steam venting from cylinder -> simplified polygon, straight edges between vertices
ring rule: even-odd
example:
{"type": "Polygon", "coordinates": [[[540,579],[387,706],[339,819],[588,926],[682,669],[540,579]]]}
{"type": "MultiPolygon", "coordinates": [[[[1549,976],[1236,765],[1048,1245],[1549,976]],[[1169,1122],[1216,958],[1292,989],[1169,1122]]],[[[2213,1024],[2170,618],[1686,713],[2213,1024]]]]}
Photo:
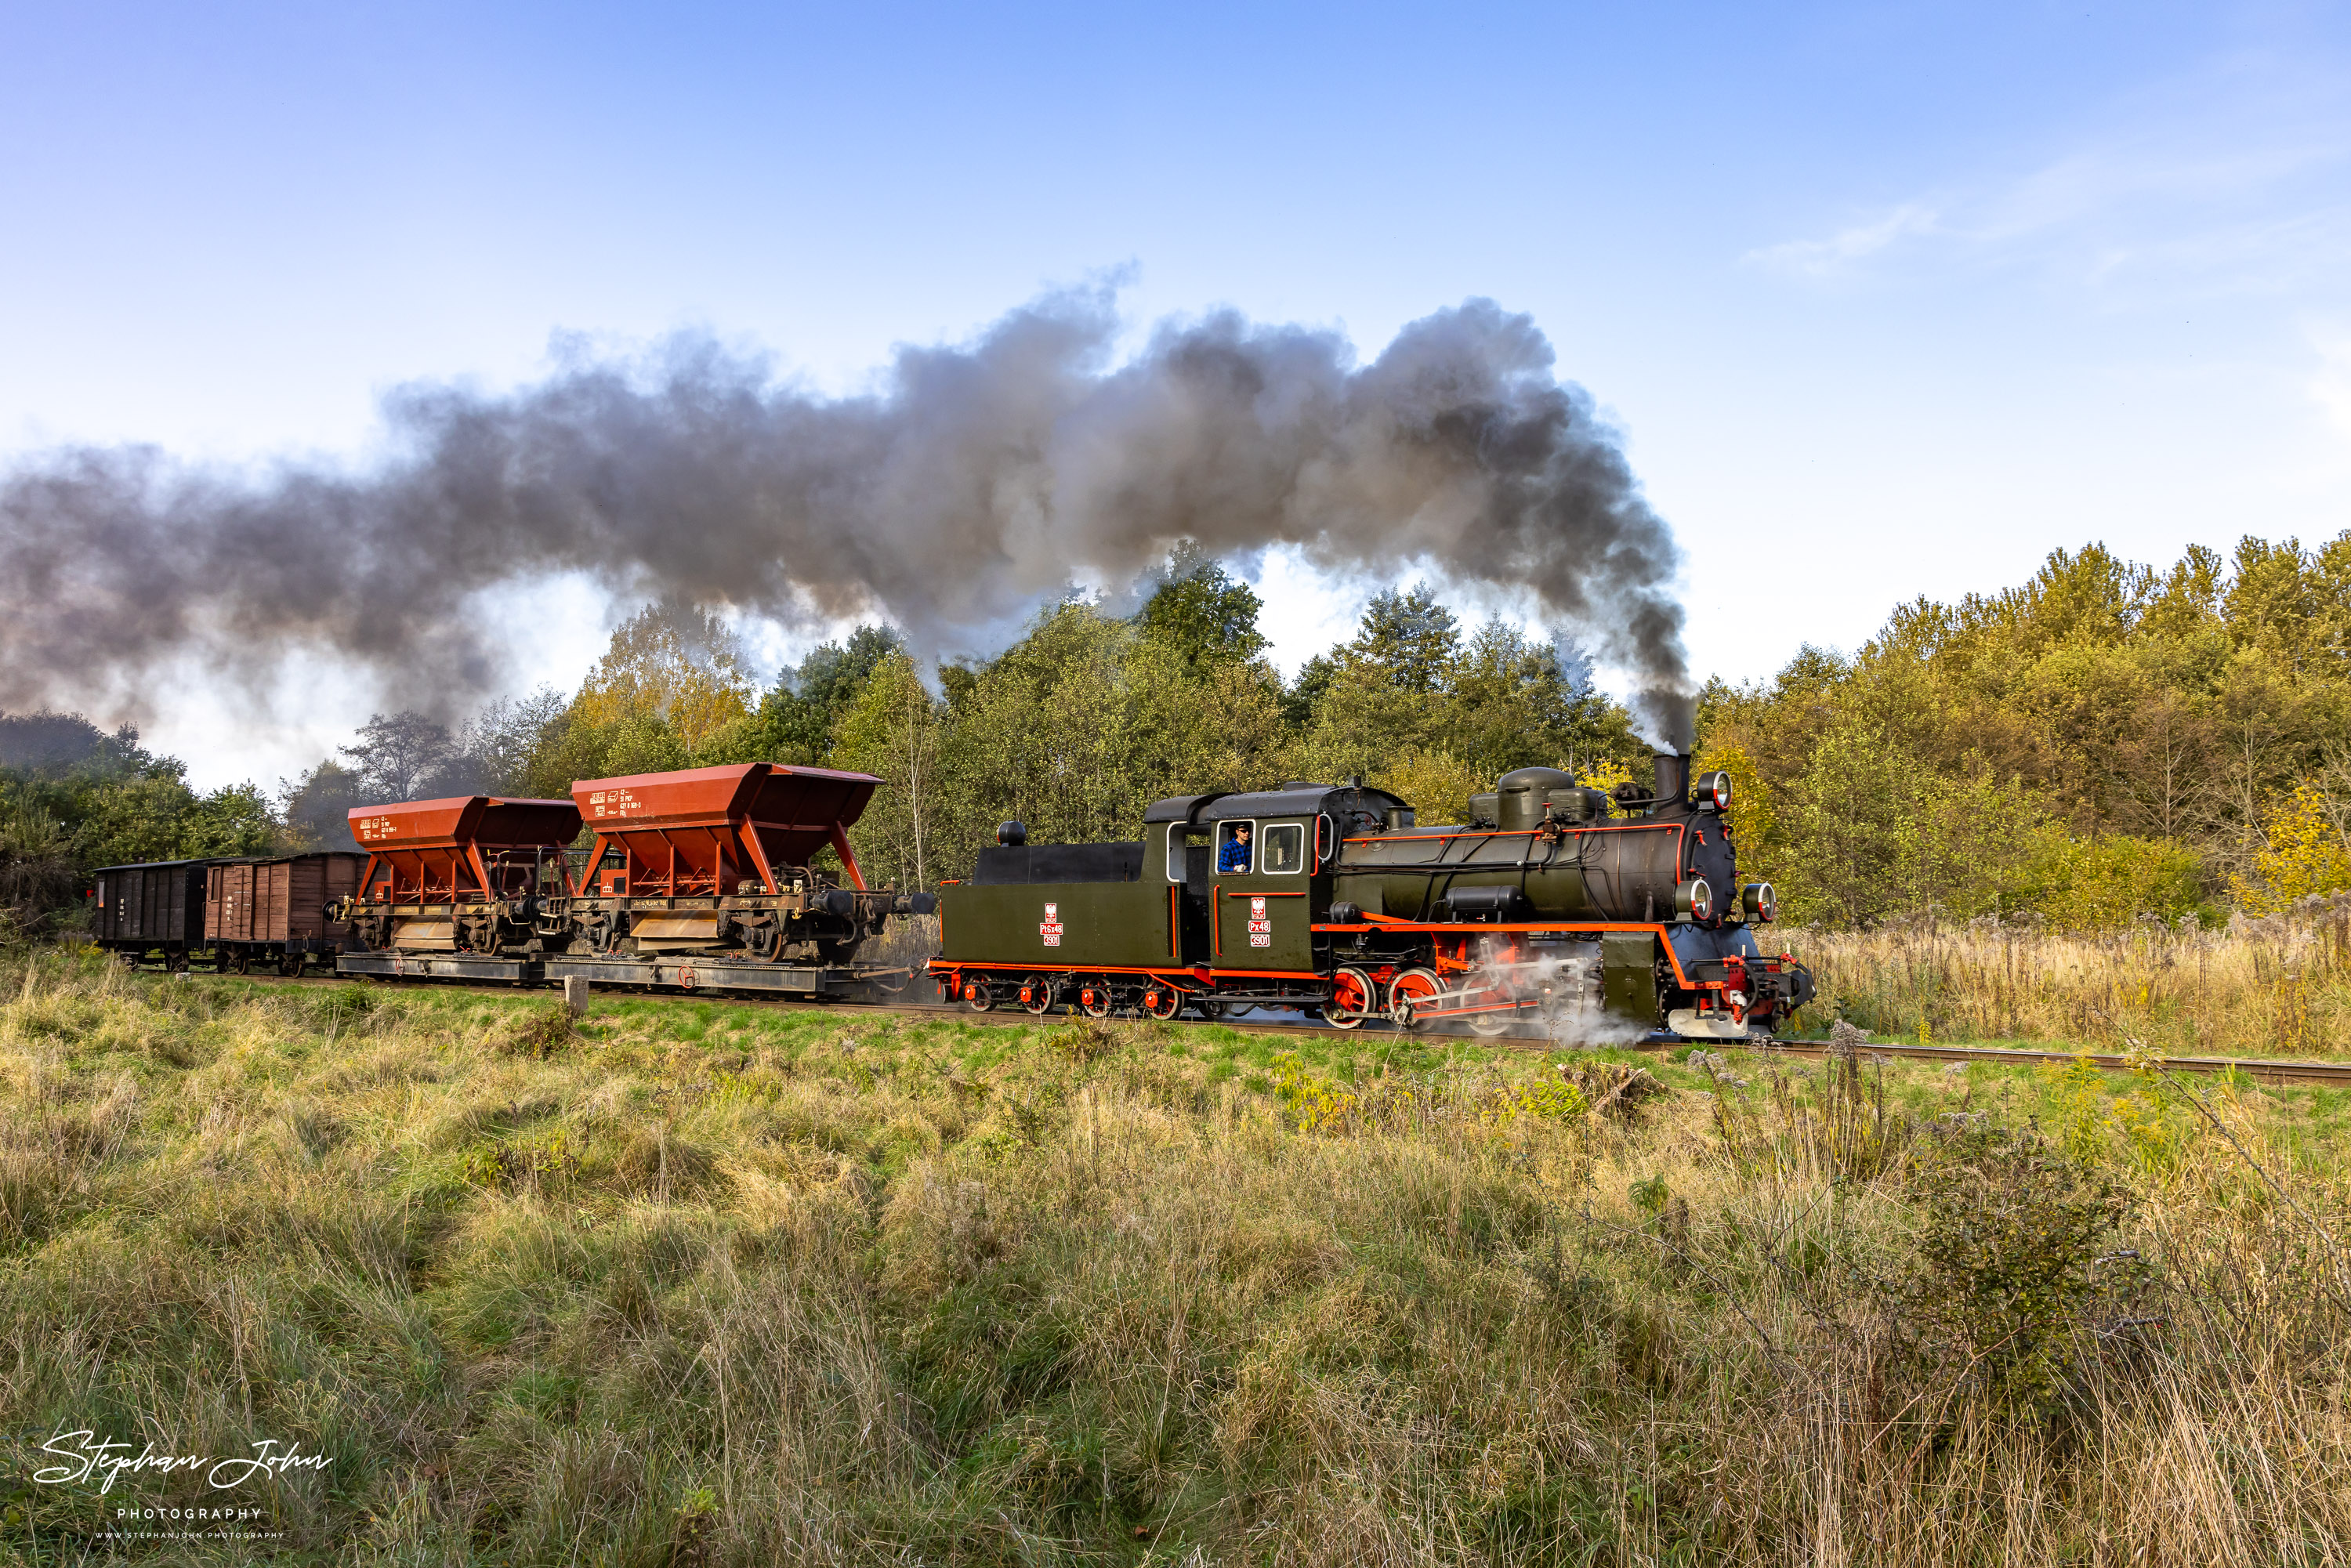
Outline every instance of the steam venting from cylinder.
{"type": "Polygon", "coordinates": [[[192,468],[148,447],[61,450],[0,477],[1,709],[64,704],[134,718],[153,679],[168,670],[258,694],[295,654],[331,653],[370,671],[391,701],[442,713],[497,685],[530,614],[485,617],[479,591],[582,571],[617,593],[678,596],[796,623],[882,614],[929,652],[986,652],[1009,640],[1023,617],[1076,580],[1131,581],[1185,538],[1227,558],[1291,545],[1320,569],[1391,582],[1415,569],[1538,610],[1635,679],[1635,706],[1660,746],[1688,747],[1691,716],[1671,533],[1643,499],[1617,441],[1583,390],[1555,378],[1552,348],[1529,318],[1477,299],[1414,322],[1366,365],[1336,333],[1220,314],[1160,326],[1138,355],[1113,361],[1120,320],[1108,288],[1054,292],[1010,313],[962,347],[901,348],[872,393],[830,399],[777,380],[768,362],[687,334],[632,362],[574,361],[545,382],[503,397],[450,385],[405,387],[384,404],[397,456],[370,474],[292,464],[260,480],[192,468]]]}

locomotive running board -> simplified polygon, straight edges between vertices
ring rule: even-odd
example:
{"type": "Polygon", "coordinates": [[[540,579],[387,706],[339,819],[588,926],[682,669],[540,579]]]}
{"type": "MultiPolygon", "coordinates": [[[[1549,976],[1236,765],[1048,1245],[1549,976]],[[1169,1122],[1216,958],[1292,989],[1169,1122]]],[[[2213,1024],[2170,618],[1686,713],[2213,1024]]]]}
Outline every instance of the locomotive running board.
{"type": "Polygon", "coordinates": [[[520,984],[535,983],[542,978],[540,960],[475,957],[449,957],[431,955],[369,952],[340,955],[335,967],[340,974],[395,978],[432,977],[501,981],[520,984]]]}
{"type": "Polygon", "coordinates": [[[839,997],[867,977],[850,969],[782,965],[748,965],[666,961],[637,962],[552,956],[542,962],[545,977],[552,982],[576,977],[599,984],[643,986],[695,989],[755,990],[819,997],[839,997]]]}

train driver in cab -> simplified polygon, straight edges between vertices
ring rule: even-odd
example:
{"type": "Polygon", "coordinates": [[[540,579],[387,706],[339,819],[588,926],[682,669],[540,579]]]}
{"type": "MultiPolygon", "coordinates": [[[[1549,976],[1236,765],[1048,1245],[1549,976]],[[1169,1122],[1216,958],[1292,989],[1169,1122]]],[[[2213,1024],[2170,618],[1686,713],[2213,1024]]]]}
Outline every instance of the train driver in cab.
{"type": "Polygon", "coordinates": [[[1250,823],[1239,822],[1228,827],[1226,839],[1219,851],[1217,868],[1219,874],[1249,872],[1251,868],[1250,823]]]}

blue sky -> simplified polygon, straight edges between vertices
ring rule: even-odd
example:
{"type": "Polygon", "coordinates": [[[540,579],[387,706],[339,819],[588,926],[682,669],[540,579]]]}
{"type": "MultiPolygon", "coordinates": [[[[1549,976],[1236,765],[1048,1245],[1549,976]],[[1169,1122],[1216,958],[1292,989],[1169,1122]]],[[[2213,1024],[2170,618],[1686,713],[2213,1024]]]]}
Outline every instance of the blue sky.
{"type": "MultiPolygon", "coordinates": [[[[1405,322],[1475,295],[1531,313],[1625,433],[1635,467],[1686,547],[1693,659],[1701,672],[1764,676],[1805,640],[1855,645],[1901,600],[2016,582],[2052,548],[2095,538],[2145,560],[2250,533],[2325,538],[2351,525],[2351,20],[2342,5],[1990,5],[1345,7],[131,6],[0,5],[0,455],[80,441],[151,441],[185,456],[260,465],[285,456],[368,462],[381,393],[413,378],[511,386],[543,373],[559,334],[622,350],[684,326],[770,350],[784,371],[830,391],[860,387],[896,343],[962,339],[1045,287],[1122,271],[1134,326],[1217,307],[1344,329],[1368,358],[1405,322]]],[[[366,716],[367,693],[319,676],[317,703],[256,725],[193,695],[148,729],[210,781],[291,773],[366,716]]],[[[1292,664],[1353,620],[1353,590],[1305,593],[1274,563],[1287,612],[1270,628],[1292,664]]],[[[601,630],[577,619],[535,655],[549,679],[575,682],[601,630]]]]}

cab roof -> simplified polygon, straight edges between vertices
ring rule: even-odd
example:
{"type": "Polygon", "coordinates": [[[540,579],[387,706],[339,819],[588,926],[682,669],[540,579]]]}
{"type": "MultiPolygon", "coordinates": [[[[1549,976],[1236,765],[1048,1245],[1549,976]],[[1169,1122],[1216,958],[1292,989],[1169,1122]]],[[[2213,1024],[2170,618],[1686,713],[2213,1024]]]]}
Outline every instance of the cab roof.
{"type": "Polygon", "coordinates": [[[1171,798],[1155,802],[1144,814],[1144,822],[1213,822],[1241,819],[1305,817],[1354,808],[1382,814],[1390,806],[1409,809],[1408,802],[1386,791],[1372,788],[1293,782],[1273,790],[1238,793],[1218,793],[1171,798]]]}

